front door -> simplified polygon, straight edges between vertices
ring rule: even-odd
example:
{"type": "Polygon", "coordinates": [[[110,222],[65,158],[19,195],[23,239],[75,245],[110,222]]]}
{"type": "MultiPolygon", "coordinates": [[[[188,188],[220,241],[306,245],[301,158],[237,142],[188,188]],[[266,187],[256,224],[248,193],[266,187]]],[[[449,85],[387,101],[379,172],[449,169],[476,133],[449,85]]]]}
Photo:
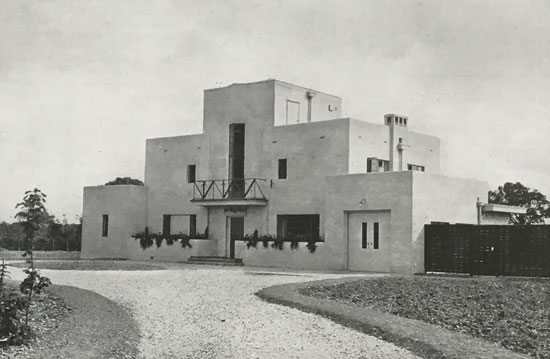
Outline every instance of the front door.
{"type": "Polygon", "coordinates": [[[390,211],[361,211],[361,212],[348,212],[348,269],[354,271],[390,272],[390,244],[391,240],[390,233],[390,211]]]}
{"type": "Polygon", "coordinates": [[[229,258],[235,258],[235,241],[244,238],[244,217],[229,217],[229,258]]]}

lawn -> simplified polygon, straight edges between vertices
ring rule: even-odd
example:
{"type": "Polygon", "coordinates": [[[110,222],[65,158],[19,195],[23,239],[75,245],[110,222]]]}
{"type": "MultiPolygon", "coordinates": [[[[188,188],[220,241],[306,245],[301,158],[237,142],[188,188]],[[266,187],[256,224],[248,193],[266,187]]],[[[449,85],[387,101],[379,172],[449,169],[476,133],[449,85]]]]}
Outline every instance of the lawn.
{"type": "MultiPolygon", "coordinates": [[[[29,318],[29,325],[32,331],[32,337],[23,345],[0,346],[0,358],[43,359],[53,358],[60,359],[84,358],[105,359],[121,358],[119,359],[136,358],[139,335],[139,327],[126,308],[94,292],[72,287],[54,285],[35,297],[32,303],[29,318]]],[[[8,285],[12,290],[18,290],[18,282],[7,279],[8,285]]],[[[20,319],[24,319],[24,312],[19,313],[20,319]]]]}
{"type": "MultiPolygon", "coordinates": [[[[143,263],[120,260],[119,261],[109,260],[51,260],[39,261],[35,260],[35,267],[39,269],[66,270],[122,270],[126,271],[143,270],[162,270],[166,269],[166,266],[155,264],[143,263]]],[[[24,262],[14,262],[7,264],[10,266],[22,268],[28,267],[28,264],[24,262]]]]}
{"type": "Polygon", "coordinates": [[[497,343],[511,350],[538,358],[550,358],[550,279],[492,278],[476,278],[388,277],[382,278],[356,281],[328,286],[315,286],[301,289],[300,293],[309,296],[343,302],[359,306],[366,306],[376,310],[412,319],[420,320],[452,330],[497,343]]]}

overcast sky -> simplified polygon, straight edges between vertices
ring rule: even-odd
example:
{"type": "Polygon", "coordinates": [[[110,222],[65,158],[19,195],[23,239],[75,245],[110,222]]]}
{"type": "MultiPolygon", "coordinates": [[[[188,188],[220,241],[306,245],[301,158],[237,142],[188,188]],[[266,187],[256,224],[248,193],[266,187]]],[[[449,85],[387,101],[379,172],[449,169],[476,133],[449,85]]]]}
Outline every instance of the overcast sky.
{"type": "Polygon", "coordinates": [[[13,221],[14,207],[27,189],[38,187],[48,194],[47,208],[59,218],[65,213],[70,222],[82,211],[82,186],[102,184],[120,175],[143,179],[145,138],[200,133],[202,126],[202,89],[274,78],[343,97],[343,116],[381,123],[385,112],[410,116],[410,130],[436,135],[442,139],[442,169],[446,175],[487,180],[493,188],[507,181],[519,181],[550,195],[550,1],[363,1],[150,1],[1,0],[0,9],[0,220],[13,221]]]}

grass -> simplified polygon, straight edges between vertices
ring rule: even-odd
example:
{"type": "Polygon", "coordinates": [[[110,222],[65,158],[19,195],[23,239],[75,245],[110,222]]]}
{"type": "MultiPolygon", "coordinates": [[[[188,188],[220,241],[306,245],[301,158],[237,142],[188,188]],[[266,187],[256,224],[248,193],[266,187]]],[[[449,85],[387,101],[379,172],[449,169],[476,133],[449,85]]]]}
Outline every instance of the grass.
{"type": "Polygon", "coordinates": [[[102,296],[93,292],[73,287],[55,285],[33,303],[29,323],[33,329],[34,337],[25,345],[4,347],[0,348],[0,357],[69,359],[76,358],[134,358],[138,356],[139,329],[136,322],[125,308],[102,296]]]}
{"type": "MultiPolygon", "coordinates": [[[[155,264],[143,263],[126,261],[122,260],[118,261],[108,260],[63,260],[57,261],[55,260],[35,261],[35,266],[40,269],[63,270],[122,270],[126,271],[145,270],[162,270],[166,269],[166,266],[155,264]]],[[[9,266],[23,268],[28,267],[28,264],[24,262],[14,262],[9,264],[9,266]]]]}
{"type": "Polygon", "coordinates": [[[304,287],[299,290],[300,294],[372,309],[410,319],[418,320],[495,343],[513,351],[529,355],[536,358],[550,358],[550,279],[491,278],[472,279],[419,277],[389,277],[340,283],[335,285],[327,285],[304,287]]]}

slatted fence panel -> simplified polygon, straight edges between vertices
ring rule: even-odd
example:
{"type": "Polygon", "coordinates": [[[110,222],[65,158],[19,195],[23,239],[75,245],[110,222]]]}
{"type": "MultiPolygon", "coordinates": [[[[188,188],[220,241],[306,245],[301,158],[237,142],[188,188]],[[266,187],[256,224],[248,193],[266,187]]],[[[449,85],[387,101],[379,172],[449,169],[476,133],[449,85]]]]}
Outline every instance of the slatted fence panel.
{"type": "Polygon", "coordinates": [[[425,270],[432,272],[467,273],[481,275],[540,276],[550,277],[550,225],[522,226],[495,225],[439,224],[425,225],[425,270]]]}

